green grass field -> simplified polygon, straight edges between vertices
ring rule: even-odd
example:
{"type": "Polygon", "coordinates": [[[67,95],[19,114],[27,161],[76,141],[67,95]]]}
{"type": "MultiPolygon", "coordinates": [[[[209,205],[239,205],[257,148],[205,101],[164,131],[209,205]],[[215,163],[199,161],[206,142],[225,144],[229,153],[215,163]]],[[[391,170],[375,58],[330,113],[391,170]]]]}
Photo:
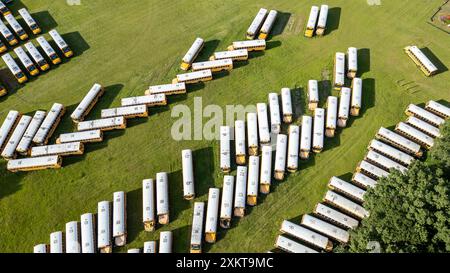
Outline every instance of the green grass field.
{"type": "MultiPolygon", "coordinates": [[[[0,159],[0,252],[31,252],[34,245],[49,241],[50,232],[64,229],[66,222],[76,220],[85,212],[97,212],[97,201],[112,200],[112,192],[124,190],[128,193],[128,244],[126,248],[142,247],[144,241],[157,239],[161,230],[174,230],[174,252],[188,252],[193,202],[182,201],[181,149],[194,149],[197,201],[207,199],[208,188],[222,185],[222,175],[219,169],[219,146],[217,141],[174,142],[171,137],[171,108],[178,104],[193,105],[194,97],[203,97],[203,105],[254,104],[267,101],[267,94],[288,87],[295,89],[296,104],[305,110],[305,86],[309,79],[322,80],[322,87],[330,86],[326,80],[331,80],[334,53],[354,46],[360,49],[360,67],[364,81],[364,108],[362,117],[350,120],[349,127],[339,132],[337,137],[326,141],[326,151],[300,164],[300,170],[281,183],[275,183],[274,192],[260,200],[257,207],[248,210],[249,215],[239,221],[234,219],[232,230],[220,230],[218,243],[204,246],[207,252],[264,252],[272,248],[281,221],[285,219],[299,220],[301,215],[311,211],[324,195],[330,176],[349,176],[365,153],[366,147],[380,126],[390,127],[405,118],[403,111],[409,103],[423,103],[430,99],[450,101],[450,72],[442,65],[444,71],[432,78],[426,78],[403,52],[403,47],[414,43],[437,57],[442,64],[450,65],[449,36],[425,22],[443,1],[397,0],[382,1],[381,6],[369,6],[365,0],[342,1],[332,0],[324,1],[331,7],[328,34],[322,38],[307,39],[302,35],[312,2],[285,0],[251,1],[187,0],[171,1],[143,0],[126,1],[110,0],[82,1],[80,6],[69,6],[63,1],[35,0],[15,0],[12,9],[15,16],[19,7],[26,6],[38,19],[46,32],[56,26],[76,52],[76,57],[0,99],[0,121],[11,108],[27,114],[39,109],[49,109],[55,101],[68,106],[68,113],[54,135],[73,130],[69,115],[95,81],[107,86],[105,94],[89,116],[90,119],[99,118],[101,109],[120,105],[120,98],[142,94],[149,85],[168,83],[179,71],[180,61],[196,36],[202,37],[209,42],[199,59],[205,60],[214,50],[224,50],[233,41],[243,39],[246,30],[259,8],[276,9],[282,13],[269,44],[269,49],[227,75],[199,87],[185,96],[170,97],[170,107],[150,109],[150,118],[130,121],[128,130],[108,133],[104,143],[87,145],[87,153],[81,157],[65,158],[63,169],[15,174],[6,171],[6,162],[0,159]],[[141,180],[153,177],[161,170],[170,173],[171,224],[151,233],[144,233],[141,221],[141,180]]],[[[332,91],[322,88],[322,98],[332,91]]]]}

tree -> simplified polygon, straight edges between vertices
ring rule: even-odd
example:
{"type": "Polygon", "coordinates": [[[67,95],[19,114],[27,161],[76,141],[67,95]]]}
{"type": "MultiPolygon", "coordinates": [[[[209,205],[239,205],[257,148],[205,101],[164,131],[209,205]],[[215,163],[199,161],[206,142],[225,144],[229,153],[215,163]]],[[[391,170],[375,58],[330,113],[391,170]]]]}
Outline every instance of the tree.
{"type": "Polygon", "coordinates": [[[431,152],[431,158],[436,161],[440,162],[447,171],[450,171],[450,122],[446,122],[441,129],[441,134],[442,132],[443,137],[435,140],[435,144],[431,152]]]}

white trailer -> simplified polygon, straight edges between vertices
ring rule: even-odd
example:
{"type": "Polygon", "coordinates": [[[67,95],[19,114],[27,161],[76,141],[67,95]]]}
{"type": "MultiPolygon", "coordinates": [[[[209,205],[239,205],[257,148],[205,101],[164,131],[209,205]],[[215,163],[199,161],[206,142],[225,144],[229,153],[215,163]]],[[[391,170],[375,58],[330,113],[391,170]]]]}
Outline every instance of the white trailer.
{"type": "Polygon", "coordinates": [[[162,231],[164,232],[160,232],[160,238],[159,249],[159,253],[165,254],[168,253],[172,253],[173,240],[173,236],[172,231],[162,231]]]}
{"type": "Polygon", "coordinates": [[[154,179],[146,179],[144,180],[143,181],[143,193],[142,191],[143,197],[142,196],[143,204],[143,215],[142,217],[145,231],[150,232],[155,230],[156,223],[155,212],[155,184],[153,180],[154,179]]]}
{"type": "Polygon", "coordinates": [[[202,251],[203,226],[204,218],[204,213],[205,203],[203,202],[195,202],[194,205],[193,218],[192,223],[192,227],[190,241],[190,253],[201,253],[202,251]]]}
{"type": "Polygon", "coordinates": [[[165,225],[169,223],[170,218],[169,217],[169,187],[168,174],[164,172],[156,173],[156,213],[158,217],[158,221],[161,225],[165,225]]]}
{"type": "Polygon", "coordinates": [[[240,120],[236,120],[235,123],[235,144],[236,160],[236,164],[239,165],[245,165],[246,163],[246,134],[245,121],[240,120]]]}
{"type": "Polygon", "coordinates": [[[300,158],[303,159],[308,159],[311,151],[312,142],[312,138],[313,118],[310,116],[303,116],[302,119],[300,145],[300,158]]]}
{"type": "Polygon", "coordinates": [[[318,106],[320,100],[319,96],[318,81],[316,80],[309,80],[308,83],[308,106],[309,110],[314,111],[318,106]]]}
{"type": "Polygon", "coordinates": [[[72,221],[65,224],[65,245],[66,249],[65,252],[68,253],[80,253],[81,251],[80,238],[79,229],[79,225],[77,221],[72,221]]]}
{"type": "Polygon", "coordinates": [[[313,246],[327,251],[331,251],[333,247],[333,242],[326,237],[318,233],[286,220],[284,220],[281,225],[280,232],[289,235],[298,239],[313,246]]]}
{"type": "Polygon", "coordinates": [[[7,160],[16,158],[16,149],[24,134],[32,119],[32,117],[24,115],[20,117],[20,119],[12,133],[9,139],[4,147],[2,153],[1,151],[1,156],[7,160]]]}
{"type": "Polygon", "coordinates": [[[112,253],[113,247],[112,243],[111,224],[110,201],[102,201],[98,203],[97,220],[97,247],[100,253],[112,253]]]}
{"type": "Polygon", "coordinates": [[[334,137],[337,126],[338,106],[338,98],[334,96],[328,96],[327,101],[327,107],[326,124],[326,128],[325,135],[328,137],[334,137]]]}
{"type": "Polygon", "coordinates": [[[50,234],[50,253],[55,254],[59,254],[64,253],[64,246],[63,237],[63,233],[62,231],[58,231],[50,234]]]}
{"type": "Polygon", "coordinates": [[[234,184],[234,176],[226,175],[225,174],[223,183],[222,194],[220,214],[220,226],[225,229],[229,229],[231,227],[231,223],[233,206],[234,184]]]}
{"type": "Polygon", "coordinates": [[[246,33],[246,37],[247,39],[252,40],[257,36],[260,29],[263,24],[265,19],[267,15],[267,9],[261,8],[255,17],[248,29],[246,33]]]}
{"type": "Polygon", "coordinates": [[[91,213],[87,213],[82,215],[81,216],[81,245],[82,253],[96,253],[95,231],[95,224],[94,215],[91,213]]]}
{"type": "Polygon", "coordinates": [[[369,216],[369,212],[360,205],[332,191],[328,191],[325,196],[324,198],[324,202],[340,209],[350,214],[351,215],[361,219],[365,218],[369,216]]]}
{"type": "Polygon", "coordinates": [[[314,112],[315,117],[314,118],[313,140],[313,151],[316,153],[320,153],[323,151],[324,145],[324,139],[325,119],[325,110],[322,108],[316,108],[314,112]]]}
{"type": "Polygon", "coordinates": [[[283,121],[284,123],[289,124],[293,122],[293,114],[294,116],[292,102],[291,90],[288,88],[282,88],[281,91],[282,109],[283,117],[283,121]]]}
{"type": "Polygon", "coordinates": [[[296,125],[290,125],[289,130],[289,141],[288,145],[287,166],[287,170],[292,173],[297,171],[298,167],[299,150],[300,134],[300,127],[296,125]]]}
{"type": "Polygon", "coordinates": [[[127,239],[127,223],[126,200],[126,196],[125,192],[121,191],[119,192],[115,192],[113,195],[114,200],[113,201],[113,228],[112,237],[113,235],[115,245],[120,247],[126,245],[127,239]]]}
{"type": "Polygon", "coordinates": [[[231,128],[228,126],[221,126],[220,129],[220,167],[223,173],[229,173],[231,170],[231,128]]]}
{"type": "Polygon", "coordinates": [[[236,181],[235,189],[234,202],[234,215],[235,217],[239,217],[241,218],[245,216],[246,200],[247,192],[246,194],[247,186],[247,167],[245,166],[238,166],[237,168],[236,181]]]}
{"type": "Polygon", "coordinates": [[[258,127],[257,114],[255,113],[248,113],[247,116],[247,126],[248,148],[248,152],[250,156],[254,156],[258,155],[259,146],[258,135],[258,127]]]}
{"type": "Polygon", "coordinates": [[[262,145],[269,144],[271,139],[269,127],[267,105],[264,103],[258,103],[257,106],[258,119],[259,137],[260,142],[262,145]]]}
{"type": "Polygon", "coordinates": [[[351,98],[351,89],[346,87],[342,87],[340,93],[340,101],[338,113],[338,123],[337,123],[339,127],[344,128],[347,126],[347,122],[349,117],[351,98]]]}
{"type": "Polygon", "coordinates": [[[352,83],[352,90],[351,107],[350,114],[353,116],[359,116],[362,105],[362,78],[358,78],[354,77],[352,83]]]}
{"type": "Polygon", "coordinates": [[[90,90],[85,96],[77,107],[71,115],[71,119],[76,123],[84,120],[85,116],[87,116],[92,109],[95,105],[100,97],[104,94],[104,88],[99,84],[97,83],[92,86],[90,90]]]}
{"type": "Polygon", "coordinates": [[[271,124],[271,132],[272,134],[276,134],[280,133],[281,129],[281,124],[280,107],[277,93],[269,93],[268,97],[269,99],[270,118],[271,124]]]}
{"type": "Polygon", "coordinates": [[[205,228],[205,241],[209,243],[215,243],[217,238],[217,226],[219,211],[219,206],[220,190],[217,188],[210,188],[209,190],[207,210],[205,228]]]}
{"type": "Polygon", "coordinates": [[[272,173],[272,147],[270,146],[263,146],[262,148],[261,163],[260,185],[260,191],[262,194],[266,194],[270,193],[271,179],[272,179],[271,175],[272,173]]]}
{"type": "Polygon", "coordinates": [[[250,156],[249,159],[248,173],[247,190],[247,205],[251,206],[255,206],[257,205],[257,201],[259,186],[259,172],[260,158],[257,156],[250,156]]]}
{"type": "Polygon", "coordinates": [[[182,165],[183,187],[183,196],[185,200],[191,200],[195,198],[195,193],[194,174],[193,155],[192,150],[188,149],[182,151],[182,165]]]}
{"type": "Polygon", "coordinates": [[[277,139],[276,154],[275,158],[274,171],[274,176],[275,180],[281,181],[283,180],[285,176],[286,166],[286,155],[287,151],[288,139],[287,135],[282,134],[278,134],[277,139]]]}

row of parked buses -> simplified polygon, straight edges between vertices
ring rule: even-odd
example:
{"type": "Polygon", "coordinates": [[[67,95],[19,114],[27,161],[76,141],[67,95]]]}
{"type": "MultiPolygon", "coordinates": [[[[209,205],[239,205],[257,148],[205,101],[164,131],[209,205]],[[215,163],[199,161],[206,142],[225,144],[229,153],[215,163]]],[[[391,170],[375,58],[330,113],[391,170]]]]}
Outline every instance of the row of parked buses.
{"type": "MultiPolygon", "coordinates": [[[[86,213],[80,216],[80,221],[68,222],[65,227],[65,232],[61,231],[54,232],[50,234],[50,244],[39,244],[34,247],[34,253],[112,253],[114,246],[121,247],[125,246],[127,242],[127,204],[126,193],[122,191],[113,193],[113,201],[102,201],[98,203],[98,207],[97,214],[91,213],[86,213]]],[[[160,253],[170,253],[172,250],[172,236],[171,232],[161,232],[159,250],[160,253]]],[[[152,241],[144,243],[144,253],[156,253],[156,241],[152,241]]],[[[130,253],[138,252],[134,249],[128,252],[130,253]]]]}
{"type": "Polygon", "coordinates": [[[405,173],[414,160],[422,156],[421,148],[428,149],[432,147],[434,139],[441,136],[439,128],[450,115],[450,109],[444,105],[434,101],[429,101],[424,109],[414,105],[409,105],[405,113],[409,116],[406,122],[401,122],[395,127],[395,132],[381,128],[376,135],[376,139],[372,140],[368,146],[368,152],[363,160],[358,165],[350,183],[337,177],[332,177],[328,184],[329,191],[325,195],[322,203],[317,204],[312,214],[304,215],[299,224],[284,220],[280,229],[281,235],[276,238],[275,247],[285,252],[300,253],[313,253],[332,250],[334,244],[338,243],[345,244],[350,240],[350,230],[355,228],[359,225],[359,221],[369,216],[369,212],[363,208],[364,196],[368,188],[375,187],[379,179],[387,176],[394,171],[405,173]]]}
{"type": "Polygon", "coordinates": [[[270,10],[269,13],[267,9],[261,8],[255,17],[248,29],[246,33],[246,37],[248,40],[252,40],[256,38],[258,39],[265,40],[270,33],[276,21],[278,13],[276,10],[270,10]]]}
{"type": "Polygon", "coordinates": [[[347,53],[347,54],[338,51],[335,55],[334,64],[334,68],[333,72],[334,76],[334,80],[333,85],[336,90],[339,90],[345,86],[345,82],[346,76],[350,79],[354,79],[357,75],[358,69],[358,52],[357,48],[353,47],[349,47],[347,53]]]}
{"type": "MultiPolygon", "coordinates": [[[[2,3],[0,3],[0,11],[12,30],[14,31],[15,35],[10,30],[4,23],[1,19],[0,22],[0,32],[3,37],[7,42],[8,46],[15,46],[21,41],[27,40],[29,37],[25,30],[19,23],[9,9],[2,3]],[[19,37],[19,40],[15,37],[19,37]]],[[[34,19],[26,8],[23,8],[18,11],[20,15],[23,19],[32,33],[36,35],[41,33],[42,31],[35,19],[34,19]]],[[[8,50],[6,44],[0,41],[0,53],[6,52],[8,50]]]]}
{"type": "MultiPolygon", "coordinates": [[[[1,57],[18,82],[22,84],[28,80],[27,74],[23,72],[25,71],[32,76],[37,76],[42,71],[47,71],[50,67],[49,63],[43,56],[32,42],[27,42],[24,46],[28,53],[20,46],[14,48],[14,51],[21,63],[24,69],[19,66],[10,53],[6,53],[1,57]]],[[[56,65],[61,63],[61,59],[53,48],[43,36],[39,36],[36,40],[41,48],[45,53],[51,63],[56,65]]],[[[73,52],[71,49],[59,33],[55,29],[48,32],[58,47],[65,57],[69,58],[73,56],[73,52]]],[[[0,31],[2,26],[0,25],[0,31]]]]}
{"type": "Polygon", "coordinates": [[[310,13],[306,26],[305,32],[304,36],[310,38],[313,37],[315,33],[318,36],[322,36],[325,34],[328,17],[328,13],[329,9],[328,5],[320,5],[320,11],[318,6],[312,6],[311,9],[310,13]]]}

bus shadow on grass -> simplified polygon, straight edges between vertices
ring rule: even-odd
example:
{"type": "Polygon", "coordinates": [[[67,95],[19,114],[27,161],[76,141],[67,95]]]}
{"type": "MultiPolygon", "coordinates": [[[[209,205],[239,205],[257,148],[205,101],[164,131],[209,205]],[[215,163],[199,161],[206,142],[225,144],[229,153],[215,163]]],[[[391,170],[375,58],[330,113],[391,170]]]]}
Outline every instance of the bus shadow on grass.
{"type": "MultiPolygon", "coordinates": [[[[112,85],[106,86],[104,89],[104,94],[100,97],[98,101],[86,118],[86,120],[100,118],[102,109],[106,109],[111,108],[114,102],[121,91],[123,90],[124,86],[123,84],[114,84],[112,85]]],[[[85,95],[87,91],[80,90],[80,102],[85,95]]]]}
{"type": "Polygon", "coordinates": [[[142,210],[142,187],[139,188],[126,193],[127,197],[127,228],[128,232],[127,237],[127,244],[133,242],[137,237],[140,232],[143,231],[142,210]]]}
{"type": "Polygon", "coordinates": [[[196,185],[195,189],[196,193],[196,198],[198,198],[208,194],[209,188],[215,187],[214,183],[214,179],[213,175],[215,170],[214,163],[211,159],[214,158],[214,153],[212,147],[207,147],[197,150],[193,150],[194,166],[194,181],[196,181],[195,185],[196,185]]]}
{"type": "Polygon", "coordinates": [[[22,188],[21,181],[25,176],[27,174],[23,173],[14,173],[7,171],[7,163],[4,159],[0,159],[0,170],[1,168],[0,175],[0,201],[4,198],[17,192],[22,188]]]}
{"type": "Polygon", "coordinates": [[[204,43],[204,46],[200,53],[196,59],[195,62],[199,62],[208,61],[211,56],[213,55],[221,41],[217,39],[212,39],[214,40],[209,40],[204,43]]]}
{"type": "Polygon", "coordinates": [[[288,12],[284,12],[278,11],[278,13],[277,18],[270,34],[268,38],[266,39],[269,41],[274,37],[283,34],[284,31],[290,19],[292,14],[288,12]]]}
{"type": "Polygon", "coordinates": [[[368,48],[362,48],[358,50],[358,74],[360,78],[364,73],[370,72],[371,68],[371,56],[370,49],[368,48]]]}
{"type": "Polygon", "coordinates": [[[362,94],[362,106],[360,110],[360,114],[359,117],[354,117],[350,118],[350,125],[352,124],[355,119],[355,118],[359,118],[364,116],[367,110],[371,109],[375,106],[376,98],[376,80],[373,78],[362,79],[363,85],[362,94]]]}
{"type": "Polygon", "coordinates": [[[60,34],[67,43],[74,53],[74,57],[80,56],[86,51],[90,49],[89,45],[79,32],[69,32],[71,33],[60,34]]]}
{"type": "MultiPolygon", "coordinates": [[[[183,183],[170,183],[169,188],[169,200],[170,222],[176,221],[179,216],[182,212],[191,208],[191,202],[187,201],[183,198],[183,183]]],[[[174,171],[168,174],[169,181],[183,181],[182,176],[182,169],[174,171]]]]}
{"type": "Polygon", "coordinates": [[[190,240],[191,230],[191,226],[189,225],[185,225],[185,226],[177,228],[173,230],[172,229],[173,237],[176,241],[176,244],[173,244],[173,249],[174,253],[189,253],[190,240]]]}
{"type": "Polygon", "coordinates": [[[433,64],[437,67],[438,71],[436,75],[439,74],[446,72],[449,70],[447,66],[443,63],[440,60],[428,47],[425,47],[420,49],[423,53],[424,55],[428,57],[433,64]]]}
{"type": "Polygon", "coordinates": [[[326,35],[330,34],[335,31],[338,30],[340,25],[341,9],[340,7],[334,7],[329,9],[327,22],[327,26],[325,34],[326,35]]]}
{"type": "Polygon", "coordinates": [[[268,41],[266,44],[266,50],[268,50],[276,48],[281,46],[282,44],[282,42],[277,40],[278,41],[268,41]]]}
{"type": "Polygon", "coordinates": [[[8,97],[14,94],[19,90],[21,86],[17,81],[8,68],[4,68],[0,70],[0,84],[4,86],[6,89],[8,93],[0,98],[0,102],[7,101],[8,97]]]}
{"type": "Polygon", "coordinates": [[[46,33],[55,28],[58,26],[57,22],[56,22],[51,14],[47,11],[41,11],[31,14],[34,19],[36,20],[42,31],[42,33],[46,33]]]}

